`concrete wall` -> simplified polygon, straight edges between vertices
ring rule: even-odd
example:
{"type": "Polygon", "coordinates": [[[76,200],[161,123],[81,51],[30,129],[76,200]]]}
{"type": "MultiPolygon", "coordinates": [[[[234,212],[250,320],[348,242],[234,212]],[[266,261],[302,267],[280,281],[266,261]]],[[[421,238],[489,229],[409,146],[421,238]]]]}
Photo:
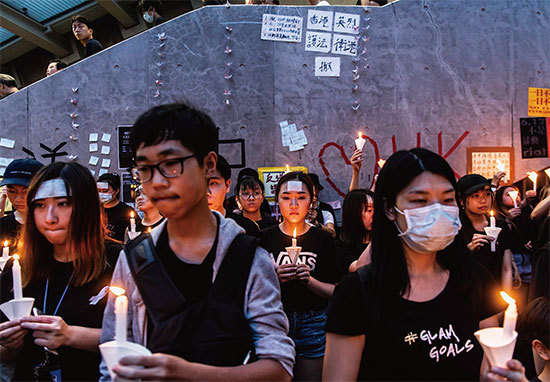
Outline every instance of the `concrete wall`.
{"type": "MultiPolygon", "coordinates": [[[[352,170],[343,157],[351,155],[358,130],[364,131],[373,141],[367,143],[361,184],[369,187],[375,171],[376,149],[380,158],[387,158],[395,149],[405,149],[420,145],[445,154],[458,175],[466,174],[466,146],[513,146],[515,150],[515,179],[523,178],[528,170],[538,170],[550,164],[548,159],[521,159],[519,118],[527,116],[527,87],[550,87],[550,2],[543,0],[460,0],[444,1],[401,0],[382,7],[332,7],[333,11],[353,13],[361,16],[360,35],[369,37],[367,43],[360,39],[360,51],[366,47],[366,59],[360,58],[358,89],[353,93],[352,70],[356,65],[350,56],[341,56],[341,76],[337,78],[314,77],[314,57],[331,55],[304,51],[308,7],[222,6],[201,8],[127,40],[0,101],[0,137],[15,139],[15,149],[0,147],[0,158],[24,157],[23,145],[33,151],[39,159],[45,152],[40,143],[52,148],[63,142],[68,142],[63,149],[87,165],[91,154],[100,158],[98,166],[88,166],[98,173],[103,158],[111,159],[110,171],[118,171],[116,126],[132,123],[140,113],[157,104],[184,100],[208,112],[219,126],[221,139],[245,138],[246,167],[290,165],[304,165],[319,174],[326,187],[321,196],[325,200],[336,200],[346,191],[352,170]],[[259,39],[263,12],[304,17],[302,43],[271,42],[259,39]],[[304,130],[309,142],[303,151],[293,152],[282,146],[279,122],[286,120],[304,130]],[[89,152],[88,134],[112,133],[109,156],[89,152]],[[76,131],[72,126],[71,112],[78,113],[76,131]],[[231,90],[230,105],[224,103],[226,89],[231,90]],[[229,81],[223,78],[228,69],[233,75],[229,81]],[[356,98],[359,104],[358,111],[351,108],[356,98]],[[231,55],[223,53],[229,42],[231,55]],[[165,33],[165,41],[159,41],[159,33],[165,33]]],[[[241,156],[238,145],[220,148],[235,164],[241,156]]]]}

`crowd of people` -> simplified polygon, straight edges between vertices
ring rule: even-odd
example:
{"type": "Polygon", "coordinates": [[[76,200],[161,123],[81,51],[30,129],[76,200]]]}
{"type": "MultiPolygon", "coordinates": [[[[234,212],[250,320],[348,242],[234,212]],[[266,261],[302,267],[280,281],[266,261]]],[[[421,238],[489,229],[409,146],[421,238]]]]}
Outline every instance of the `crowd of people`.
{"type": "MultiPolygon", "coordinates": [[[[118,174],[105,174],[95,180],[89,170],[76,162],[58,162],[44,166],[34,159],[17,159],[7,166],[1,185],[6,192],[0,197],[1,214],[7,198],[15,210],[0,219],[0,242],[20,259],[24,297],[34,297],[33,314],[9,320],[2,314],[0,326],[0,355],[2,378],[9,380],[211,379],[292,380],[550,380],[548,284],[550,202],[549,187],[521,194],[516,186],[504,183],[499,172],[490,180],[474,173],[457,179],[444,158],[424,148],[397,151],[381,167],[372,190],[358,188],[363,151],[357,149],[352,156],[354,179],[343,202],[341,227],[330,205],[319,201],[320,181],[317,175],[289,171],[279,179],[275,192],[276,215],[266,200],[264,184],[254,169],[241,169],[232,188],[230,164],[217,152],[217,129],[209,116],[182,103],[156,106],[139,117],[132,127],[130,142],[136,161],[131,173],[139,185],[134,192],[137,211],[120,200],[121,186],[118,174]],[[516,299],[519,312],[517,350],[505,368],[489,364],[474,334],[479,329],[501,326],[506,305],[497,292],[503,290],[516,299]],[[153,356],[125,356],[109,369],[99,353],[98,345],[114,340],[117,307],[108,286],[122,287],[128,300],[127,340],[148,347],[153,356]],[[487,234],[485,227],[500,227],[498,238],[487,234]]],[[[14,299],[14,255],[4,265],[0,281],[0,303],[14,299]]]]}

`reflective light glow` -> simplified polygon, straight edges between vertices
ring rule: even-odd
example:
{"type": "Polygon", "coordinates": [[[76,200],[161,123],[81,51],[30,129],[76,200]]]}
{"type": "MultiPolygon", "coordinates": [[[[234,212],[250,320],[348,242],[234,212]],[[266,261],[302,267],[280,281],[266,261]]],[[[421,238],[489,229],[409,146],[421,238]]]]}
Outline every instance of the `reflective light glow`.
{"type": "Polygon", "coordinates": [[[115,286],[110,286],[109,288],[111,292],[115,294],[116,296],[120,296],[124,294],[125,294],[125,290],[122,288],[115,286]]]}

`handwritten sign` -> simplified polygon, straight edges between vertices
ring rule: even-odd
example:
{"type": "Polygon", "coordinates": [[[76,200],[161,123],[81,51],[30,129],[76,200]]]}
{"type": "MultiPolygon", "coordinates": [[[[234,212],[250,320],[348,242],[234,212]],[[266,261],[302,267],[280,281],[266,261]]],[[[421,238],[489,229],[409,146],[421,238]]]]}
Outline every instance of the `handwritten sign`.
{"type": "Polygon", "coordinates": [[[124,169],[132,167],[133,163],[133,154],[130,145],[130,133],[132,126],[125,125],[121,125],[117,127],[118,131],[118,169],[124,169]]]}
{"type": "Polygon", "coordinates": [[[329,11],[309,10],[308,13],[307,29],[316,30],[328,31],[332,31],[334,13],[329,11]]]}
{"type": "MultiPolygon", "coordinates": [[[[275,197],[275,192],[277,184],[280,178],[284,175],[286,171],[286,167],[262,167],[258,168],[259,177],[263,181],[265,188],[265,197],[267,200],[274,201],[275,197]]],[[[300,171],[307,174],[308,170],[307,167],[299,166],[291,166],[289,171],[300,171]]]]}
{"type": "Polygon", "coordinates": [[[315,76],[322,77],[340,77],[340,57],[315,57],[315,76]]]}
{"type": "Polygon", "coordinates": [[[521,148],[522,146],[522,158],[539,158],[548,157],[548,127],[547,123],[550,118],[535,117],[537,118],[520,118],[521,148]]]}
{"type": "Polygon", "coordinates": [[[360,25],[360,16],[355,14],[343,13],[336,12],[334,16],[334,32],[343,33],[347,33],[358,34],[360,25]]]}
{"type": "Polygon", "coordinates": [[[332,37],[330,33],[316,32],[312,32],[308,31],[306,34],[305,51],[312,51],[326,53],[330,52],[331,48],[331,37],[332,37]]]}
{"type": "Polygon", "coordinates": [[[343,55],[356,56],[357,54],[357,41],[354,35],[346,35],[334,34],[333,36],[332,49],[332,53],[343,55]]]}
{"type": "Polygon", "coordinates": [[[507,180],[512,180],[514,175],[514,152],[512,147],[467,147],[467,158],[468,174],[479,174],[489,179],[493,178],[494,174],[498,171],[497,166],[500,163],[504,168],[507,180]]]}
{"type": "Polygon", "coordinates": [[[544,88],[537,88],[529,87],[528,98],[528,116],[537,117],[550,117],[550,89],[544,88]]]}
{"type": "Polygon", "coordinates": [[[289,42],[301,42],[302,36],[302,26],[303,18],[294,16],[286,16],[270,14],[263,14],[262,28],[261,33],[261,39],[265,40],[289,42]]]}

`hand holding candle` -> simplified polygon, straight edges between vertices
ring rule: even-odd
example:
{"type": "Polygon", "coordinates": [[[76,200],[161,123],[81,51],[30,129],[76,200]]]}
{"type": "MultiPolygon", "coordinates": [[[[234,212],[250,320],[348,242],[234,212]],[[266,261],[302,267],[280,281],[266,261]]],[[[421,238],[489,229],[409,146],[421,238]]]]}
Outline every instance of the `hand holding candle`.
{"type": "Polygon", "coordinates": [[[13,288],[14,298],[15,300],[20,299],[23,297],[22,290],[21,273],[21,269],[19,261],[19,257],[16,253],[15,255],[14,253],[13,258],[14,259],[12,268],[13,288]]]}
{"type": "Polygon", "coordinates": [[[131,218],[130,219],[130,232],[135,233],[136,231],[136,226],[135,215],[133,211],[130,214],[131,218]]]}
{"type": "Polygon", "coordinates": [[[515,300],[511,297],[505,292],[501,290],[500,295],[509,305],[504,315],[503,333],[504,339],[511,338],[513,337],[516,325],[517,317],[518,315],[515,300]]]}
{"type": "Polygon", "coordinates": [[[127,336],[127,322],[128,300],[124,293],[125,293],[124,289],[117,287],[111,286],[110,289],[117,297],[115,301],[115,342],[126,342],[127,336]]]}
{"type": "MultiPolygon", "coordinates": [[[[503,163],[499,160],[497,160],[496,163],[496,167],[499,172],[504,172],[505,174],[505,168],[506,170],[504,163],[503,163]]],[[[506,183],[506,177],[505,175],[502,179],[503,182],[506,183]]]]}
{"type": "Polygon", "coordinates": [[[358,133],[358,137],[359,138],[355,139],[355,143],[357,150],[363,151],[362,150],[366,141],[362,136],[362,133],[360,132],[358,133]]]}

